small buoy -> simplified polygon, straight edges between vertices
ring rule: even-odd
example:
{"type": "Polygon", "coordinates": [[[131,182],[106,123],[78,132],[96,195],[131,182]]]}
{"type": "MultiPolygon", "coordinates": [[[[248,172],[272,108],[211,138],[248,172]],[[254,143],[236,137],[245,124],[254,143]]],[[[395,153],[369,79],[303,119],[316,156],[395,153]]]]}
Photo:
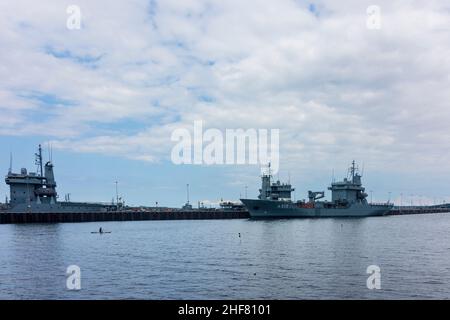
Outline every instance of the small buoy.
{"type": "Polygon", "coordinates": [[[241,233],[237,234],[239,235],[239,238],[241,238],[241,233]]]}
{"type": "Polygon", "coordinates": [[[256,273],[253,274],[256,276],[256,273]]]}

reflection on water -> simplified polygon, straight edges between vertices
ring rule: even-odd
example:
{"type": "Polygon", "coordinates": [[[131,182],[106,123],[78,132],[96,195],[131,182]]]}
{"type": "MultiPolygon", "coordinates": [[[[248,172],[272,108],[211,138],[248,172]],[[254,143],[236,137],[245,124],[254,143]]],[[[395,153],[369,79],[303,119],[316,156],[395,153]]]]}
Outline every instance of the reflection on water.
{"type": "Polygon", "coordinates": [[[298,299],[361,298],[365,299],[406,298],[450,298],[450,214],[425,215],[352,219],[234,220],[113,222],[65,224],[0,225],[0,298],[7,299],[258,299],[298,299]],[[65,269],[73,263],[81,268],[81,291],[66,290],[65,269]],[[366,268],[370,265],[378,265],[381,269],[381,290],[368,290],[366,268]],[[113,233],[104,235],[90,234],[100,227],[113,233]]]}
{"type": "Polygon", "coordinates": [[[6,284],[5,292],[3,292],[3,285],[1,295],[5,294],[17,298],[25,298],[29,295],[24,291],[29,290],[33,291],[36,297],[49,298],[57,296],[59,291],[58,289],[64,282],[65,276],[59,272],[55,272],[57,268],[64,270],[64,264],[62,253],[62,244],[60,230],[61,225],[55,224],[48,224],[44,225],[9,225],[4,227],[10,231],[13,241],[4,240],[2,247],[5,249],[6,260],[2,258],[3,269],[1,273],[2,283],[6,284]],[[13,273],[13,278],[8,274],[13,273]]]}

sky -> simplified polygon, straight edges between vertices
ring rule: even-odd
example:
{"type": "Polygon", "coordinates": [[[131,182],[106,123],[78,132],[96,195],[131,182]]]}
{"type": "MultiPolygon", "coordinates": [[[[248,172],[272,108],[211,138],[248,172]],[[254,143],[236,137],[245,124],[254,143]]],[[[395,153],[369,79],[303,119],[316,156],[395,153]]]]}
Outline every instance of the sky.
{"type": "MultiPolygon", "coordinates": [[[[54,0],[30,1],[0,1],[0,170],[7,174],[12,151],[14,172],[24,167],[34,170],[34,153],[39,142],[46,148],[51,143],[60,200],[68,193],[77,201],[111,201],[118,180],[120,194],[131,205],[181,206],[186,200],[186,184],[190,184],[191,202],[214,206],[220,200],[236,200],[248,193],[248,197],[256,197],[260,186],[260,165],[176,165],[171,161],[172,131],[182,128],[192,129],[195,120],[202,120],[206,129],[279,129],[280,168],[276,178],[294,184],[296,200],[305,198],[308,190],[326,191],[334,173],[336,179],[345,177],[350,162],[355,159],[364,170],[363,182],[375,201],[389,200],[429,204],[450,200],[450,4],[446,1],[366,1],[236,0],[220,1],[186,0],[74,1],[54,0]],[[69,29],[66,24],[72,13],[66,10],[73,4],[80,9],[81,29],[69,29]],[[369,28],[367,8],[374,4],[380,8],[379,28],[369,28]]],[[[7,186],[0,183],[0,200],[8,194],[7,186]]]]}

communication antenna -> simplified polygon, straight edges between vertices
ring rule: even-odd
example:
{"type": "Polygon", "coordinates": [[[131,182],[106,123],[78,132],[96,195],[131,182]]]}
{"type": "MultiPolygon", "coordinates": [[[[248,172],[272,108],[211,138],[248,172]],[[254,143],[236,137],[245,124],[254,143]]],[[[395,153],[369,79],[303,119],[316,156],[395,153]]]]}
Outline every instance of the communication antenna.
{"type": "Polygon", "coordinates": [[[335,180],[335,176],[334,167],[332,170],[332,181],[334,184],[335,180]]]}

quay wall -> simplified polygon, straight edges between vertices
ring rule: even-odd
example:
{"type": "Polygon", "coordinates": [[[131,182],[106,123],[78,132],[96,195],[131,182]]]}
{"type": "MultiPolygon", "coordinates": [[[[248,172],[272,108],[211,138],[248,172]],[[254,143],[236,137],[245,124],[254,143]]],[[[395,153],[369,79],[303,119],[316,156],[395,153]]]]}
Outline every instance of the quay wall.
{"type": "Polygon", "coordinates": [[[245,219],[250,217],[247,211],[235,211],[231,212],[225,211],[173,211],[169,212],[147,211],[110,211],[108,212],[96,212],[56,213],[0,213],[0,224],[31,223],[56,223],[114,221],[133,221],[156,220],[187,220],[210,219],[245,219]]]}
{"type": "Polygon", "coordinates": [[[423,214],[444,213],[448,213],[450,212],[450,208],[441,208],[424,207],[420,208],[395,208],[390,211],[387,215],[404,215],[419,214],[423,214]]]}
{"type": "MultiPolygon", "coordinates": [[[[157,220],[184,220],[217,219],[246,219],[250,218],[248,211],[215,211],[207,210],[203,211],[199,210],[187,211],[179,210],[181,211],[116,211],[100,212],[48,213],[14,213],[0,212],[0,224],[40,223],[68,223],[89,222],[112,221],[134,221],[157,220]]],[[[450,208],[395,208],[385,215],[401,215],[422,214],[445,213],[450,212],[450,208]]]]}

